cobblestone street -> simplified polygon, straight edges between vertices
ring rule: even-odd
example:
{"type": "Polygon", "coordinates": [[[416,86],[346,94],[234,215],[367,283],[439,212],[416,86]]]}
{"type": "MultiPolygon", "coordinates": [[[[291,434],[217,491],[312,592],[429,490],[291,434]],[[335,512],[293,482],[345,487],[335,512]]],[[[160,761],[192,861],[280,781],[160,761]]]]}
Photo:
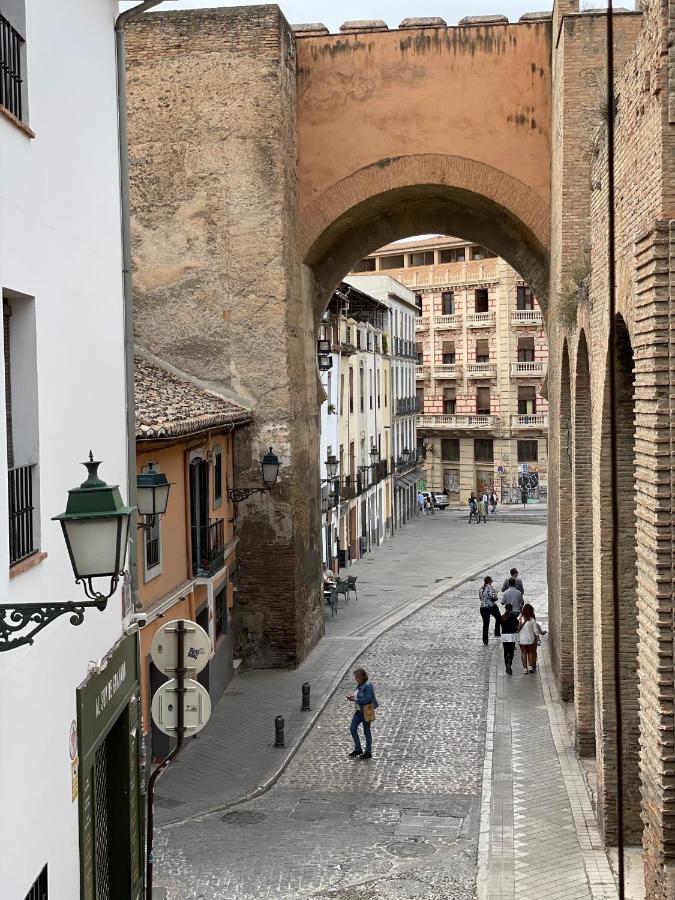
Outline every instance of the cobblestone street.
{"type": "MultiPolygon", "coordinates": [[[[494,650],[502,653],[494,638],[486,649],[481,642],[476,594],[481,579],[474,579],[445,594],[376,640],[360,661],[371,675],[381,704],[374,730],[374,760],[365,762],[346,758],[351,746],[348,729],[352,708],[344,696],[352,687],[351,678],[346,679],[276,785],[259,798],[226,811],[162,828],[156,837],[158,896],[176,900],[192,898],[243,900],[295,898],[349,900],[413,900],[469,900],[477,895],[477,867],[490,673],[494,650]]],[[[540,546],[506,563],[492,573],[499,584],[513,562],[520,568],[530,600],[545,599],[545,548],[540,546]]],[[[512,688],[518,690],[520,666],[515,664],[512,688]]]]}

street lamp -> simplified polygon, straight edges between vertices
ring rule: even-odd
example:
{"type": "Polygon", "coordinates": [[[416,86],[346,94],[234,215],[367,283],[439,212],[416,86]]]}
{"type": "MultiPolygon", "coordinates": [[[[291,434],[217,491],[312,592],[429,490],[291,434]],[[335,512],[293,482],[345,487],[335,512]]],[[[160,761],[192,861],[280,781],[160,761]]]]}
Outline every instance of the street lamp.
{"type": "Polygon", "coordinates": [[[97,471],[101,461],[95,461],[91,452],[85,464],[89,476],[80,486],[70,490],[65,512],[52,518],[61,524],[76,583],[82,583],[87,600],[46,602],[41,604],[0,604],[0,653],[33,642],[35,635],[52,621],[68,612],[73,625],[83,624],[84,608],[97,607],[101,612],[106,608],[108,600],[116,590],[125,565],[131,508],[124,505],[117,485],[108,485],[98,477],[97,471]],[[95,578],[110,578],[107,593],[97,592],[92,584],[95,578]],[[25,634],[18,634],[30,626],[31,630],[25,634]]]}
{"type": "Polygon", "coordinates": [[[248,488],[232,488],[227,491],[228,498],[237,503],[256,493],[263,493],[272,489],[277,482],[280,465],[279,460],[271,446],[261,461],[262,479],[264,487],[248,488]]]}
{"type": "Polygon", "coordinates": [[[145,471],[137,476],[137,503],[139,515],[143,517],[144,521],[138,524],[138,528],[153,528],[157,517],[166,513],[171,484],[167,480],[166,475],[157,471],[153,462],[147,464],[145,471]]]}
{"type": "Polygon", "coordinates": [[[329,454],[325,462],[325,465],[328,477],[326,479],[322,479],[322,483],[334,481],[337,477],[339,466],[339,462],[337,458],[334,454],[329,454]]]}

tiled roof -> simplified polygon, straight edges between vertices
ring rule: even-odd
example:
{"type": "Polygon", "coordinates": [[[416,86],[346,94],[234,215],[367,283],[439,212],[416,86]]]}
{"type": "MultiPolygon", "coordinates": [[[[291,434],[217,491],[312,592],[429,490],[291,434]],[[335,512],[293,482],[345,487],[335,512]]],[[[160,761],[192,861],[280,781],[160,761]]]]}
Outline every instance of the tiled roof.
{"type": "Polygon", "coordinates": [[[252,416],[250,410],[196,384],[141,356],[136,355],[134,363],[135,396],[136,406],[136,439],[141,440],[185,436],[223,425],[241,425],[251,420],[252,416]]]}
{"type": "Polygon", "coordinates": [[[418,241],[414,240],[402,240],[388,244],[368,255],[376,257],[379,253],[396,251],[401,252],[413,252],[419,249],[442,247],[449,247],[471,245],[472,242],[449,236],[436,236],[438,237],[425,238],[418,241]]]}

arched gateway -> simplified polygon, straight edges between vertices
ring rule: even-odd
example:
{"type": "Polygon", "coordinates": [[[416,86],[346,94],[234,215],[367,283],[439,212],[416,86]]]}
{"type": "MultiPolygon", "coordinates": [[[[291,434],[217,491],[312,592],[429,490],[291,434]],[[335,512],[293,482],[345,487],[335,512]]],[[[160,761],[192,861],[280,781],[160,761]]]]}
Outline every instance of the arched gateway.
{"type": "Polygon", "coordinates": [[[426,232],[453,234],[490,247],[517,269],[535,291],[546,316],[550,350],[549,579],[552,657],[566,699],[575,699],[578,748],[600,760],[600,820],[610,840],[615,835],[611,773],[612,724],[607,661],[608,624],[602,596],[604,573],[613,565],[629,566],[622,631],[625,676],[632,686],[627,695],[627,837],[639,837],[639,793],[641,787],[648,882],[662,898],[675,849],[675,768],[672,735],[672,506],[670,492],[674,428],[667,374],[674,253],[672,198],[658,192],[673,174],[645,181],[635,177],[643,149],[670,146],[642,133],[667,121],[667,61],[660,44],[665,4],[644,6],[653,26],[643,30],[640,12],[615,16],[616,72],[629,61],[617,91],[620,102],[617,202],[626,206],[618,239],[619,308],[633,341],[634,393],[622,396],[622,558],[609,560],[603,511],[604,376],[608,329],[605,262],[607,206],[603,127],[604,15],[580,11],[577,0],[556,0],[552,16],[537,13],[517,23],[474,21],[450,28],[439,20],[406,20],[397,31],[376,23],[356,23],[331,36],[322,26],[289,26],[276,5],[165,12],[139,18],[129,28],[127,52],[136,330],[139,344],[200,381],[251,406],[254,418],[226,486],[258,482],[258,459],[273,444],[282,464],[279,486],[238,506],[239,570],[234,636],[239,653],[252,665],[292,665],[304,658],[323,631],[319,546],[317,323],[334,288],[356,260],[391,240],[426,232]],[[634,401],[637,429],[629,427],[634,401]],[[637,608],[629,605],[636,582],[637,608]]]}

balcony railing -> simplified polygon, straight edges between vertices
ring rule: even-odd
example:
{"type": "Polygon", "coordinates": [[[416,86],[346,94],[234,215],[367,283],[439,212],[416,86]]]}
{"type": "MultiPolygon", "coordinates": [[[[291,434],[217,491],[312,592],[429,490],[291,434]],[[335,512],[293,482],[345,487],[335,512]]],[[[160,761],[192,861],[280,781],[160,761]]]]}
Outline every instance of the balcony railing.
{"type": "Polygon", "coordinates": [[[415,323],[415,330],[418,331],[423,330],[429,328],[430,320],[428,316],[421,316],[416,318],[415,323]]]}
{"type": "Polygon", "coordinates": [[[548,414],[532,414],[530,415],[517,415],[511,416],[511,428],[541,428],[548,427],[548,414]]]}
{"type": "Polygon", "coordinates": [[[192,525],[193,559],[192,565],[194,577],[211,577],[223,567],[225,542],[224,537],[224,519],[210,519],[208,525],[192,525]]]}
{"type": "Polygon", "coordinates": [[[543,376],[545,373],[545,363],[542,361],[533,361],[529,362],[517,362],[511,364],[511,373],[512,377],[532,377],[543,376]]]}
{"type": "Polygon", "coordinates": [[[429,376],[429,371],[430,371],[428,366],[424,366],[416,365],[416,378],[425,378],[429,376]]]}
{"type": "Polygon", "coordinates": [[[10,566],[31,555],[38,549],[35,545],[34,534],[33,475],[34,466],[30,465],[8,469],[9,544],[10,566]]]}
{"type": "Polygon", "coordinates": [[[494,376],[495,372],[495,367],[493,363],[488,362],[486,363],[475,363],[467,364],[466,369],[467,378],[488,378],[494,376]]]}
{"type": "Polygon", "coordinates": [[[21,50],[24,41],[20,34],[15,30],[4,16],[0,15],[0,104],[11,113],[21,122],[23,117],[22,94],[21,50]]]}
{"type": "Polygon", "coordinates": [[[494,311],[487,311],[489,312],[471,313],[467,315],[467,326],[472,328],[485,327],[493,327],[495,323],[495,315],[494,311]]]}
{"type": "Polygon", "coordinates": [[[420,415],[417,420],[418,428],[464,429],[482,429],[495,427],[499,421],[498,416],[488,415],[420,415]]]}
{"type": "Polygon", "coordinates": [[[415,396],[411,398],[401,398],[396,400],[395,405],[395,415],[400,416],[413,415],[419,412],[420,402],[415,396]]]}
{"type": "Polygon", "coordinates": [[[434,325],[439,328],[458,328],[461,324],[461,316],[458,314],[448,314],[437,316],[434,321],[434,325]]]}
{"type": "Polygon", "coordinates": [[[539,325],[543,324],[543,316],[541,310],[517,310],[512,313],[511,321],[511,325],[518,326],[539,325]]]}
{"type": "Polygon", "coordinates": [[[439,378],[458,378],[461,374],[461,366],[455,363],[449,364],[441,363],[443,364],[436,364],[434,368],[434,377],[439,378]]]}

